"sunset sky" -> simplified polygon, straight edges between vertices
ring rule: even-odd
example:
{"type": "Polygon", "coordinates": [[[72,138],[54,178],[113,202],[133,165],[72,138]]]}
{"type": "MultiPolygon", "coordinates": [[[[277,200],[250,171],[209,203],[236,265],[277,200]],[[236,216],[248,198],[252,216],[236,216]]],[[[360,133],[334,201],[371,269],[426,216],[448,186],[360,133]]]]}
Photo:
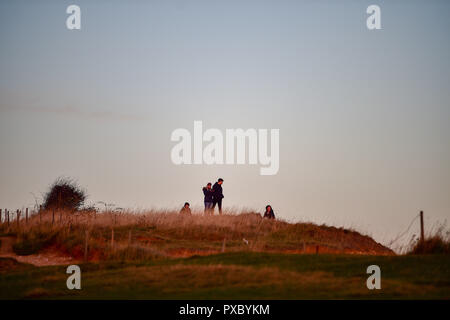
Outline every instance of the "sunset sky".
{"type": "Polygon", "coordinates": [[[126,208],[180,208],[186,200],[199,208],[203,203],[202,185],[224,178],[224,208],[246,207],[261,211],[270,202],[277,217],[291,221],[308,221],[351,227],[374,236],[375,240],[386,243],[404,230],[421,209],[425,211],[426,228],[450,217],[450,1],[234,1],[200,0],[154,1],[0,1],[0,207],[12,210],[35,204],[32,193],[39,197],[58,176],[74,177],[89,193],[87,204],[102,200],[126,208]],[[173,165],[170,156],[172,131],[178,128],[193,130],[194,120],[202,120],[204,128],[231,129],[235,128],[280,129],[280,169],[276,176],[260,176],[259,165],[173,165]],[[382,30],[367,30],[366,9],[371,3],[380,5],[382,30]],[[67,30],[66,9],[71,3],[81,6],[81,30],[67,30]]]}

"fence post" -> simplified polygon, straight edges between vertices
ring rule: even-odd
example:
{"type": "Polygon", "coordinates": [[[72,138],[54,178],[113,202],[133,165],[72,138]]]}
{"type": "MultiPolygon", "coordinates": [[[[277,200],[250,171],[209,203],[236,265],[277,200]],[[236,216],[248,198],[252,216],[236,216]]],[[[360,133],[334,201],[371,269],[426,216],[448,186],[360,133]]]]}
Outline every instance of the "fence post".
{"type": "Polygon", "coordinates": [[[26,214],[26,224],[28,224],[28,208],[27,207],[25,212],[26,214]]]}
{"type": "Polygon", "coordinates": [[[420,211],[420,219],[421,235],[421,242],[423,243],[425,239],[424,238],[424,226],[423,215],[423,211],[420,211]]]}
{"type": "Polygon", "coordinates": [[[85,231],[85,239],[84,256],[84,261],[87,261],[88,253],[88,243],[89,231],[87,228],[85,231]]]}
{"type": "Polygon", "coordinates": [[[0,209],[0,225],[2,222],[2,209],[0,209]]]}
{"type": "Polygon", "coordinates": [[[223,239],[222,249],[222,253],[225,252],[226,244],[226,238],[223,239]]]}
{"type": "Polygon", "coordinates": [[[16,213],[17,226],[19,229],[20,224],[19,226],[20,220],[20,212],[17,208],[16,213]]]}
{"type": "Polygon", "coordinates": [[[114,228],[112,228],[111,235],[111,250],[114,251],[114,228]]]}
{"type": "Polygon", "coordinates": [[[9,212],[6,208],[5,211],[6,209],[7,219],[7,224],[9,228],[10,223],[10,219],[9,212]]]}

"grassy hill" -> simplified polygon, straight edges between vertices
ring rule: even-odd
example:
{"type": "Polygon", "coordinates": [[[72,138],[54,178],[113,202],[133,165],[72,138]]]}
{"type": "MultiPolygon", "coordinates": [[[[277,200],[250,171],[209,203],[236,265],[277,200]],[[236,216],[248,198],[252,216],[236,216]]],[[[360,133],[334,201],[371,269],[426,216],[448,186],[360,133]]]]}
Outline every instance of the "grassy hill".
{"type": "Polygon", "coordinates": [[[0,239],[3,243],[0,253],[0,299],[243,299],[393,299],[428,298],[450,299],[450,255],[395,255],[390,249],[355,231],[315,224],[265,220],[255,213],[229,214],[221,216],[205,216],[201,215],[183,216],[175,212],[152,212],[100,213],[89,212],[63,213],[43,212],[20,224],[0,225],[0,239]],[[79,264],[82,271],[82,290],[67,290],[66,285],[66,268],[67,264],[79,264]],[[381,267],[382,290],[367,290],[367,267],[374,264],[381,267]],[[55,266],[38,266],[17,262],[27,258],[32,263],[42,260],[64,261],[55,266]],[[70,261],[57,259],[59,255],[71,257],[70,261]]]}
{"type": "Polygon", "coordinates": [[[133,260],[175,257],[186,257],[194,255],[206,255],[224,252],[238,252],[321,253],[369,254],[386,255],[393,254],[392,250],[381,245],[369,237],[352,230],[308,223],[291,223],[262,219],[260,215],[255,213],[227,214],[220,216],[205,216],[201,214],[186,216],[173,212],[159,212],[96,213],[92,212],[78,213],[62,213],[44,212],[41,217],[35,215],[27,224],[23,223],[19,228],[14,224],[7,229],[3,224],[3,232],[15,237],[14,251],[20,255],[34,254],[50,248],[79,259],[94,261],[109,259],[116,260],[133,260]]]}

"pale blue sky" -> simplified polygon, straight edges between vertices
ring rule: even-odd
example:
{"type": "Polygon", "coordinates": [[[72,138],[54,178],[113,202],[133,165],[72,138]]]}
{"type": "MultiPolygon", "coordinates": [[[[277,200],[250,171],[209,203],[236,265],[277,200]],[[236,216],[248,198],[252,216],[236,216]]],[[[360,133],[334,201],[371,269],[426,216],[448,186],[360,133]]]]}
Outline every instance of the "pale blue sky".
{"type": "Polygon", "coordinates": [[[185,200],[200,206],[202,202],[201,186],[220,177],[224,177],[224,206],[245,206],[261,210],[270,202],[280,218],[350,226],[371,234],[379,241],[386,242],[405,229],[420,209],[425,210],[428,225],[450,217],[450,22],[450,1],[438,1],[107,1],[0,1],[0,207],[13,209],[32,204],[31,191],[39,195],[57,177],[63,175],[76,178],[88,191],[91,202],[102,200],[129,208],[179,207],[185,200]],[[180,126],[192,130],[194,120],[202,120],[205,128],[280,128],[280,170],[276,176],[259,176],[259,166],[175,166],[170,162],[171,132],[180,126]],[[82,31],[70,31],[65,28],[66,9],[69,4],[78,4],[82,11],[82,31]],[[366,7],[377,3],[381,8],[382,30],[370,31],[366,28],[366,7]]]}

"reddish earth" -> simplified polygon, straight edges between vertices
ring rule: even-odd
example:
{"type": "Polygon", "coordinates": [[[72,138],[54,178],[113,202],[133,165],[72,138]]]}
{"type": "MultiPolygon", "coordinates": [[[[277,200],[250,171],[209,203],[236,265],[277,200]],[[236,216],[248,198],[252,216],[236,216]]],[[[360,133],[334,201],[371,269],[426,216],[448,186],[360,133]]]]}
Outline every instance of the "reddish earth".
{"type": "Polygon", "coordinates": [[[64,255],[60,252],[52,248],[45,250],[38,254],[34,254],[25,256],[20,256],[14,253],[12,247],[14,243],[15,239],[14,237],[0,237],[0,257],[7,258],[12,258],[21,263],[26,263],[38,266],[66,265],[74,264],[78,261],[68,255],[64,255]]]}

